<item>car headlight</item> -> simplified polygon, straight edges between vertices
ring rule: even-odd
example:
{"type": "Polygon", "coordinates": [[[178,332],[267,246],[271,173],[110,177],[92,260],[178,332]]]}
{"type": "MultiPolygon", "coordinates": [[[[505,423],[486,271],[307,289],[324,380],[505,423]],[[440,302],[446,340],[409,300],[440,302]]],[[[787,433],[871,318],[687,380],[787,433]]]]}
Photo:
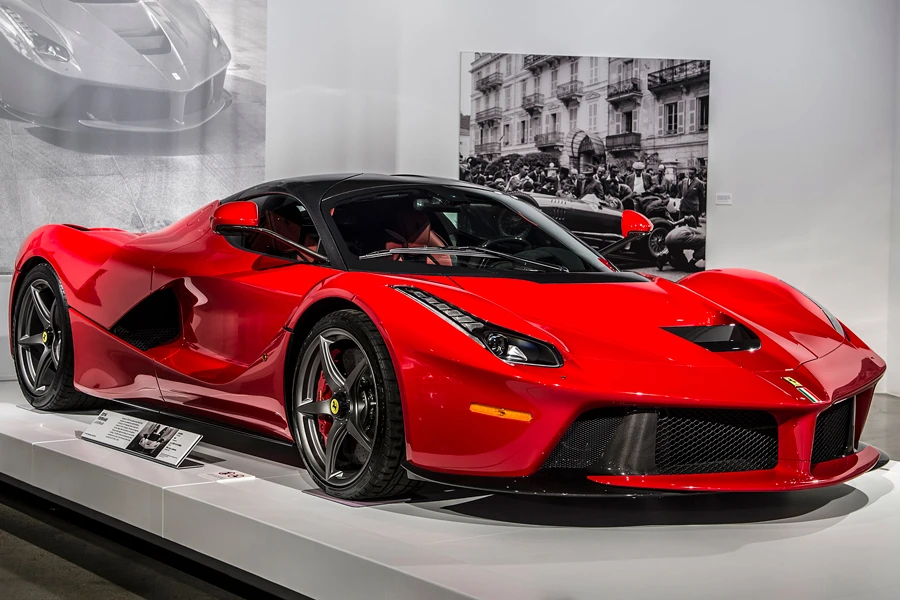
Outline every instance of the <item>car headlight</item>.
{"type": "Polygon", "coordinates": [[[487,322],[421,289],[410,286],[392,286],[397,290],[415,300],[461,330],[497,357],[508,363],[548,367],[560,367],[564,363],[558,350],[550,344],[487,322]]]}
{"type": "Polygon", "coordinates": [[[784,281],[784,283],[805,297],[817,306],[821,310],[837,333],[842,337],[847,337],[843,327],[836,317],[822,305],[801,290],[784,281]]]}
{"type": "Polygon", "coordinates": [[[66,47],[36,32],[23,18],[20,14],[8,7],[0,6],[0,11],[7,19],[0,19],[0,31],[20,53],[30,59],[34,60],[35,56],[46,59],[62,62],[70,62],[71,54],[66,47]]]}

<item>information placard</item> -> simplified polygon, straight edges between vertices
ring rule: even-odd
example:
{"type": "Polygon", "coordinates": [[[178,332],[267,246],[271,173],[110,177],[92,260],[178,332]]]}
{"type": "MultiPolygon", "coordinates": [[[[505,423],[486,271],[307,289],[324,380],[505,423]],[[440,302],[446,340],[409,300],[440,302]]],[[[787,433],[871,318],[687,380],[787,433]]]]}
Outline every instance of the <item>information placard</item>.
{"type": "Polygon", "coordinates": [[[131,416],[104,410],[82,434],[82,439],[138,455],[144,458],[176,468],[180,467],[187,456],[201,440],[202,436],[173,427],[152,422],[131,416]]]}

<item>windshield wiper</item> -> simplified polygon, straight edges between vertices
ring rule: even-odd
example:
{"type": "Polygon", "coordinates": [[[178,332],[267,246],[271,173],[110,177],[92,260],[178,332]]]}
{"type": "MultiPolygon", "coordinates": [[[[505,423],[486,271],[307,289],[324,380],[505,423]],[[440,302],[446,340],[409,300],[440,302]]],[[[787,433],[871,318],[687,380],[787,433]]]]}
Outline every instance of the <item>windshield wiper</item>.
{"type": "Polygon", "coordinates": [[[434,255],[463,256],[481,258],[496,258],[506,260],[528,266],[546,270],[569,272],[566,267],[554,265],[528,259],[486,248],[468,246],[462,247],[453,246],[443,247],[425,247],[396,248],[377,251],[360,256],[359,260],[364,260],[405,254],[414,255],[434,255]]]}

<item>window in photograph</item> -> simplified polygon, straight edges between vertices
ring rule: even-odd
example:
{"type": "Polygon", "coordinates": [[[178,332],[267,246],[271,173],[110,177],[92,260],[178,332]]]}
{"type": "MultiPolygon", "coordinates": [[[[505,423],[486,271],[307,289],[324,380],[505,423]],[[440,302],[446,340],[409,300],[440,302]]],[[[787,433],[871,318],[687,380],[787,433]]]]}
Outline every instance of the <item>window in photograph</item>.
{"type": "Polygon", "coordinates": [[[577,124],[578,108],[577,106],[573,106],[569,108],[569,131],[577,131],[577,124]]]}
{"type": "Polygon", "coordinates": [[[620,81],[623,81],[627,79],[631,79],[633,75],[634,63],[635,62],[631,59],[623,61],[623,62],[620,66],[620,81]]]}
{"type": "Polygon", "coordinates": [[[510,125],[508,124],[504,124],[503,127],[503,145],[509,145],[510,143],[510,125]]]}
{"type": "Polygon", "coordinates": [[[523,80],[521,84],[521,93],[523,100],[527,95],[527,80],[523,80]]]}
{"type": "Polygon", "coordinates": [[[697,99],[698,107],[698,127],[700,131],[707,131],[709,124],[709,96],[702,96],[697,99]]]}
{"type": "Polygon", "coordinates": [[[505,107],[507,110],[511,108],[511,102],[512,90],[511,86],[507,86],[505,89],[505,107]]]}
{"type": "Polygon", "coordinates": [[[519,144],[524,144],[526,139],[526,121],[522,119],[519,123],[518,132],[519,132],[518,139],[519,144]]]}
{"type": "Polygon", "coordinates": [[[506,75],[509,76],[512,74],[512,55],[507,55],[506,58],[506,75]]]}
{"type": "Polygon", "coordinates": [[[627,111],[622,114],[623,132],[626,133],[632,133],[634,130],[634,115],[633,111],[627,111]]]}
{"type": "Polygon", "coordinates": [[[570,81],[574,81],[578,79],[578,73],[579,63],[578,59],[574,59],[570,61],[570,81]]]}
{"type": "Polygon", "coordinates": [[[588,105],[589,115],[589,119],[588,128],[590,132],[596,132],[598,128],[598,122],[599,102],[594,102],[588,105]]]}
{"type": "Polygon", "coordinates": [[[558,70],[559,69],[555,68],[551,70],[551,93],[555,94],[558,83],[558,70]]]}
{"type": "Polygon", "coordinates": [[[596,83],[599,79],[600,57],[590,57],[590,76],[589,83],[596,83]]]}
{"type": "Polygon", "coordinates": [[[536,93],[540,92],[540,75],[536,75],[533,80],[534,82],[534,92],[536,93]]]}
{"type": "Polygon", "coordinates": [[[665,134],[670,135],[678,133],[679,125],[678,102],[672,102],[665,104],[666,127],[665,134]]]}

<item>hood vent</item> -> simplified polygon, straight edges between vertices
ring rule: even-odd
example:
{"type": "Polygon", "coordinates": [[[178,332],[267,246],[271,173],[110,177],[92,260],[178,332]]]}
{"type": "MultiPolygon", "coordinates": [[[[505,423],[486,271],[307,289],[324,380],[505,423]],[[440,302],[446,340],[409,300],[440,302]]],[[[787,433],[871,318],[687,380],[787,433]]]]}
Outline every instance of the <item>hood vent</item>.
{"type": "Polygon", "coordinates": [[[748,328],[741,324],[731,324],[727,325],[703,326],[685,326],[663,327],[663,329],[712,352],[730,352],[758,350],[761,346],[760,339],[748,328]]]}

